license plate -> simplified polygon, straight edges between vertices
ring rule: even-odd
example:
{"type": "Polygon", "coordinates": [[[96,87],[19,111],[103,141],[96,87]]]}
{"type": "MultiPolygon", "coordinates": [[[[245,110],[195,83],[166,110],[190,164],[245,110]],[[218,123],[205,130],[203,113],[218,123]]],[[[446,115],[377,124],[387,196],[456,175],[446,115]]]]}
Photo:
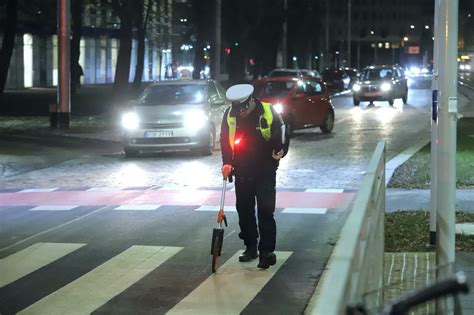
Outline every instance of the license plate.
{"type": "Polygon", "coordinates": [[[163,130],[161,131],[146,131],[145,134],[145,138],[157,138],[172,137],[173,135],[173,131],[171,130],[163,130]]]}
{"type": "Polygon", "coordinates": [[[377,96],[380,94],[377,92],[368,92],[364,93],[364,96],[377,96]]]}

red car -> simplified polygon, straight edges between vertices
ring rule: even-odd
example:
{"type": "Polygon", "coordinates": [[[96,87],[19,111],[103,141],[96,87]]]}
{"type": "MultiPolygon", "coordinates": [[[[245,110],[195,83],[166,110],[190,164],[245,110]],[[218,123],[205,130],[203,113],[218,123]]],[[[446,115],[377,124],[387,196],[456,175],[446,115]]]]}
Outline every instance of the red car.
{"type": "Polygon", "coordinates": [[[287,77],[267,77],[262,79],[253,81],[252,84],[255,88],[254,96],[264,102],[268,102],[272,104],[277,112],[280,113],[285,122],[287,130],[291,135],[294,130],[310,127],[319,127],[323,133],[329,133],[333,130],[335,116],[328,89],[321,79],[307,77],[303,78],[287,77]]]}

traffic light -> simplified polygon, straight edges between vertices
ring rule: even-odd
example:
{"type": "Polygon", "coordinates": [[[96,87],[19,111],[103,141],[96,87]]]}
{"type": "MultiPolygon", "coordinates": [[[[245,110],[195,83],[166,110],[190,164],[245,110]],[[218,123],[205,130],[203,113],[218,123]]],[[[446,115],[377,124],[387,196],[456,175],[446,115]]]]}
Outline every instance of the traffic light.
{"type": "Polygon", "coordinates": [[[225,53],[228,57],[230,55],[231,51],[232,50],[228,47],[226,48],[225,49],[225,53]]]}

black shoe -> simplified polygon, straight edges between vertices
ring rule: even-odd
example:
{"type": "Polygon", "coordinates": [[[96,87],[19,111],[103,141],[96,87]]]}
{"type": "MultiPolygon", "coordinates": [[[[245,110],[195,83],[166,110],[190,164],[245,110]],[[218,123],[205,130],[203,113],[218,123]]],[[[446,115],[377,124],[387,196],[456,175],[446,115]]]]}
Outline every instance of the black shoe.
{"type": "Polygon", "coordinates": [[[268,252],[270,253],[261,253],[258,266],[256,267],[263,269],[267,269],[271,266],[275,265],[276,263],[276,255],[272,252],[268,252]]]}
{"type": "Polygon", "coordinates": [[[247,248],[239,257],[239,261],[242,262],[248,262],[257,258],[258,258],[258,254],[257,249],[256,247],[247,247],[247,248]]]}

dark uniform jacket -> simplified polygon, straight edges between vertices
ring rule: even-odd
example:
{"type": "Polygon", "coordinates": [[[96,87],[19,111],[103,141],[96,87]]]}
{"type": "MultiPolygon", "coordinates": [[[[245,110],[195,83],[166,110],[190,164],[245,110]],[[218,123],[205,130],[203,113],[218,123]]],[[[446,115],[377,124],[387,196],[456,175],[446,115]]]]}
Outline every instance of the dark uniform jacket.
{"type": "MultiPolygon", "coordinates": [[[[282,131],[284,124],[279,114],[271,107],[273,118],[271,129],[271,138],[268,142],[264,139],[260,131],[260,118],[263,114],[263,107],[260,101],[255,98],[256,107],[247,117],[241,118],[236,113],[236,130],[235,139],[238,143],[234,145],[234,155],[229,143],[229,128],[227,120],[228,113],[231,108],[227,109],[223,117],[221,128],[221,136],[220,141],[222,153],[223,164],[229,164],[234,166],[234,171],[236,176],[253,176],[275,172],[280,162],[272,158],[272,151],[278,152],[283,148],[285,156],[288,151],[289,145],[289,138],[287,134],[282,138],[282,131]]],[[[262,118],[264,120],[263,124],[266,124],[266,120],[262,118]]]]}

